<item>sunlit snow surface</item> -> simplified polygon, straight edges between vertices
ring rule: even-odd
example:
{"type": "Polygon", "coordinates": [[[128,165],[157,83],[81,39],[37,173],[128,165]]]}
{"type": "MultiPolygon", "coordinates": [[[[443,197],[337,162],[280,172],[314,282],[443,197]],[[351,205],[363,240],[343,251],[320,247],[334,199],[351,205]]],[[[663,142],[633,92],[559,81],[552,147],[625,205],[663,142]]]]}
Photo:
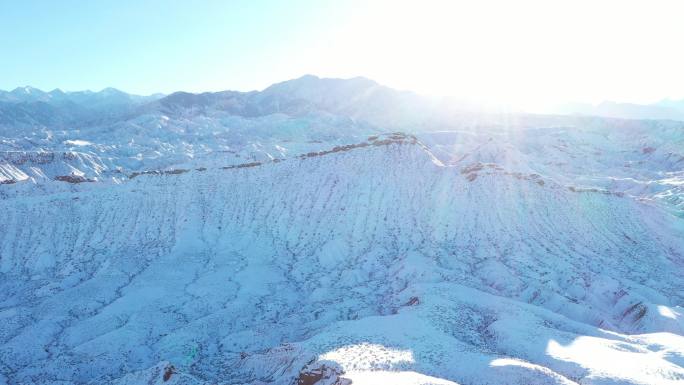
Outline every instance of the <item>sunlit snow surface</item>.
{"type": "MultiPolygon", "coordinates": [[[[109,122],[55,130],[49,127],[6,125],[0,129],[4,151],[0,160],[0,378],[0,384],[319,384],[681,384],[684,380],[684,227],[682,216],[683,125],[675,122],[648,122],[550,117],[442,117],[415,125],[354,107],[354,100],[368,101],[368,89],[355,97],[323,99],[292,112],[244,116],[215,107],[198,112],[194,104],[176,115],[149,107],[109,122]],[[346,108],[329,112],[344,100],[346,108]]],[[[320,88],[304,92],[287,83],[276,90],[318,99],[320,88]]]]}

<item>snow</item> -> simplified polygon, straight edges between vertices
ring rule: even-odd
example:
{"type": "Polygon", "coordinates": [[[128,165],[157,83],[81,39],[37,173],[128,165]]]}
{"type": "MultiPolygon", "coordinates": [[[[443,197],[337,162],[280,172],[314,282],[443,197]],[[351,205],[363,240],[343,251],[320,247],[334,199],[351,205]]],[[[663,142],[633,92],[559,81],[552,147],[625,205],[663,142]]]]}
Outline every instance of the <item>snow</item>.
{"type": "Polygon", "coordinates": [[[425,385],[459,385],[455,382],[424,375],[419,373],[407,371],[377,371],[350,371],[346,373],[344,378],[350,379],[354,385],[372,385],[385,383],[389,383],[397,385],[414,385],[418,384],[425,385]]]}
{"type": "Polygon", "coordinates": [[[65,143],[63,144],[70,146],[86,146],[91,145],[93,144],[89,142],[84,140],[67,140],[63,142],[65,143]]]}
{"type": "Polygon", "coordinates": [[[219,99],[204,106],[181,94],[169,100],[192,101],[189,106],[153,101],[136,114],[71,128],[1,126],[0,180],[0,200],[0,384],[293,384],[308,374],[320,384],[674,384],[684,382],[684,251],[683,194],[680,181],[683,129],[672,122],[619,122],[594,118],[518,117],[507,129],[493,123],[497,117],[482,117],[482,125],[471,126],[467,117],[442,117],[399,135],[395,118],[373,113],[368,104],[390,106],[408,99],[363,78],[348,84],[306,77],[300,84],[277,85],[262,94],[203,95],[219,99]],[[230,109],[243,102],[267,110],[276,98],[279,112],[250,115],[230,109]],[[62,175],[91,181],[75,183],[54,179],[62,175]]]}

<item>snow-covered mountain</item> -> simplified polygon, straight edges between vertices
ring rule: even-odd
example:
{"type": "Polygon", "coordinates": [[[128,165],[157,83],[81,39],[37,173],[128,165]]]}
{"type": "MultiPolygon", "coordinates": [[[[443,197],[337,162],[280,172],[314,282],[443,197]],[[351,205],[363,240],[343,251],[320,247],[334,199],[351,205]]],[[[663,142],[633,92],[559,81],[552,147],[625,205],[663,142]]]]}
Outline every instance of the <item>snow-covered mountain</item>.
{"type": "Polygon", "coordinates": [[[555,108],[555,112],[563,114],[591,116],[597,116],[613,118],[630,119],[673,120],[684,121],[684,100],[676,100],[666,99],[655,103],[647,104],[621,103],[605,101],[594,105],[590,104],[576,103],[562,105],[555,108]]]}
{"type": "Polygon", "coordinates": [[[684,123],[565,116],[480,114],[391,89],[364,78],[345,80],[306,76],[256,92],[181,93],[147,98],[100,97],[78,104],[92,114],[82,119],[75,113],[55,124],[25,106],[35,102],[63,109],[44,96],[19,101],[0,94],[7,112],[0,123],[0,384],[421,384],[678,384],[684,380],[684,123]]]}
{"type": "Polygon", "coordinates": [[[58,89],[49,92],[45,92],[31,87],[21,87],[10,91],[0,91],[0,127],[21,129],[41,126],[53,129],[68,129],[75,126],[101,124],[110,120],[124,117],[132,112],[139,106],[164,95],[141,96],[128,94],[113,88],[107,88],[97,92],[88,91],[70,92],[64,92],[58,89]]]}

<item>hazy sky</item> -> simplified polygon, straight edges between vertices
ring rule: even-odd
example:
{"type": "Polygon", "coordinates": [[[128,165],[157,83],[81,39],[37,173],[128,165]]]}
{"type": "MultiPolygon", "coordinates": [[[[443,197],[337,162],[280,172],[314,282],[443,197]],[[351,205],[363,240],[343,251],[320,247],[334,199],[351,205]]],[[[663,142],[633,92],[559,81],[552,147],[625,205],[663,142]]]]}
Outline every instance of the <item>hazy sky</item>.
{"type": "Polygon", "coordinates": [[[242,90],[261,89],[269,84],[307,74],[338,77],[366,76],[387,85],[434,95],[447,95],[532,104],[566,100],[596,102],[603,100],[651,102],[664,98],[684,98],[684,1],[598,1],[379,1],[363,0],[271,1],[153,1],[135,0],[61,1],[7,0],[0,2],[0,90],[29,85],[48,90],[59,87],[65,90],[98,89],[111,86],[135,93],[237,89],[242,90]]]}

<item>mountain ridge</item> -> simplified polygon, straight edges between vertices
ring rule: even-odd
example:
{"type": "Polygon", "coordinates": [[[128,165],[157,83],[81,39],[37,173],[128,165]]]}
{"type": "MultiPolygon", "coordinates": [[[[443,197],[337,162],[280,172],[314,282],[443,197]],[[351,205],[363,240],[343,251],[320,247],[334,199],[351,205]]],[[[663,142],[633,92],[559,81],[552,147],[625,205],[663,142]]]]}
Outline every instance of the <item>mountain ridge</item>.
{"type": "MultiPolygon", "coordinates": [[[[575,193],[561,186],[518,178],[488,166],[466,168],[437,166],[420,146],[395,143],[256,167],[210,170],[136,179],[103,190],[78,189],[29,201],[0,200],[6,219],[1,225],[3,305],[15,309],[10,322],[0,326],[0,363],[10,369],[10,383],[48,382],[56,378],[71,378],[75,384],[91,381],[126,383],[128,373],[139,371],[141,376],[161,381],[161,375],[147,370],[166,360],[176,367],[176,381],[197,384],[220,381],[291,383],[322,364],[339,369],[339,378],[386,370],[392,373],[412,372],[460,383],[530,380],[537,384],[570,384],[584,378],[622,375],[615,369],[586,361],[570,347],[586,345],[618,360],[630,357],[625,351],[643,351],[654,337],[639,335],[656,331],[681,335],[681,319],[664,316],[663,308],[677,315],[681,301],[681,235],[669,229],[678,223],[654,205],[612,195],[575,193]],[[503,357],[534,365],[496,366],[503,357]],[[13,292],[23,296],[23,307],[12,306],[13,292]],[[468,360],[470,369],[455,363],[468,360]],[[45,322],[32,323],[39,314],[45,322]]],[[[658,355],[635,363],[627,384],[649,379],[674,384],[684,371],[658,355]]],[[[672,342],[657,349],[679,355],[672,342]]]]}
{"type": "MultiPolygon", "coordinates": [[[[349,78],[322,78],[309,74],[297,78],[273,84],[259,91],[240,91],[228,90],[212,92],[197,92],[177,91],[167,95],[156,93],[145,96],[130,94],[109,86],[99,91],[73,91],[65,92],[58,89],[48,92],[30,86],[18,87],[10,91],[0,90],[0,102],[48,102],[66,100],[76,100],[88,105],[87,97],[104,99],[115,95],[141,107],[138,111],[144,111],[154,106],[145,107],[141,106],[168,98],[164,105],[172,105],[180,101],[179,99],[202,101],[201,105],[206,107],[209,102],[213,101],[215,107],[222,103],[248,104],[252,103],[261,104],[261,108],[249,108],[245,110],[234,109],[233,112],[241,111],[246,116],[280,112],[280,107],[277,100],[287,95],[284,108],[295,108],[291,104],[297,99],[311,103],[320,108],[344,111],[343,106],[367,93],[378,94],[374,103],[378,103],[378,109],[387,108],[399,102],[406,106],[417,103],[424,104],[428,100],[410,91],[401,91],[381,85],[373,80],[360,76],[349,78]],[[340,94],[326,104],[320,97],[327,94],[340,94]]],[[[547,114],[589,116],[624,119],[653,120],[684,120],[684,100],[664,99],[658,102],[647,104],[616,102],[607,100],[597,104],[581,103],[570,103],[560,104],[546,111],[547,114]]],[[[466,111],[495,112],[473,103],[452,102],[444,101],[435,104],[449,104],[454,108],[466,111]]],[[[136,113],[135,109],[121,116],[125,118],[136,113]]],[[[345,111],[348,115],[354,111],[345,111]]]]}
{"type": "Polygon", "coordinates": [[[39,116],[23,103],[2,103],[0,126],[0,359],[0,385],[137,385],[144,383],[163,385],[375,385],[379,383],[469,385],[509,384],[542,385],[676,385],[684,378],[684,122],[518,114],[497,114],[456,111],[361,79],[350,81],[307,77],[274,85],[268,92],[177,94],[116,110],[98,108],[59,115],[59,108],[41,101],[39,116]]]}

